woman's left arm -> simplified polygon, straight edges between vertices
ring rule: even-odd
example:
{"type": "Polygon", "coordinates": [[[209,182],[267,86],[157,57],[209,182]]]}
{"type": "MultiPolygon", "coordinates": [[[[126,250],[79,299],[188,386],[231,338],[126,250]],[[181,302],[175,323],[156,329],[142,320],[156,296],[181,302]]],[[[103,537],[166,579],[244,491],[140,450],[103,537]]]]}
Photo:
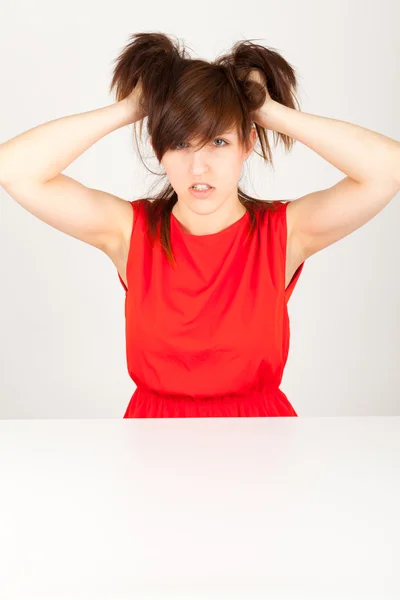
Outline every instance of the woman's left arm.
{"type": "Polygon", "coordinates": [[[311,192],[290,202],[287,208],[287,236],[294,253],[303,260],[320,250],[345,237],[369,221],[388,205],[400,190],[400,143],[396,140],[360,126],[346,122],[302,112],[282,105],[272,100],[267,92],[267,100],[252,119],[261,126],[285,134],[303,143],[344,173],[345,177],[329,188],[311,192]]]}
{"type": "Polygon", "coordinates": [[[313,150],[349,177],[358,182],[379,181],[392,181],[400,187],[400,142],[379,133],[352,123],[302,112],[285,106],[270,99],[258,112],[257,121],[262,127],[282,133],[294,138],[313,150]]]}

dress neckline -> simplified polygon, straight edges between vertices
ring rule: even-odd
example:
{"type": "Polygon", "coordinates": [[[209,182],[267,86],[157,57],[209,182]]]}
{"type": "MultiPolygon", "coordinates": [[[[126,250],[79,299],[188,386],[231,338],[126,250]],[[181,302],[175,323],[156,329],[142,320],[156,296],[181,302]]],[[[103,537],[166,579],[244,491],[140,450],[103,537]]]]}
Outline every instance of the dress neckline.
{"type": "Polygon", "coordinates": [[[171,218],[176,224],[183,235],[190,238],[196,239],[211,238],[215,238],[216,236],[220,236],[228,232],[233,228],[237,227],[246,219],[249,213],[246,209],[246,212],[236,221],[230,225],[223,229],[217,232],[208,234],[199,234],[201,235],[192,234],[186,231],[183,226],[180,222],[171,211],[171,218]]]}

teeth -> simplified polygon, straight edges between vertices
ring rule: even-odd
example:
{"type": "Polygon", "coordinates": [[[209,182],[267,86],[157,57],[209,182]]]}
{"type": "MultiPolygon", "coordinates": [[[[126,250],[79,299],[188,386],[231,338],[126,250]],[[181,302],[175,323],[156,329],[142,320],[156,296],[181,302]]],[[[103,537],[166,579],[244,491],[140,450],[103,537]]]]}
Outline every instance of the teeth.
{"type": "Polygon", "coordinates": [[[205,190],[210,189],[210,186],[204,185],[196,185],[192,186],[194,188],[192,189],[201,190],[205,190]]]}

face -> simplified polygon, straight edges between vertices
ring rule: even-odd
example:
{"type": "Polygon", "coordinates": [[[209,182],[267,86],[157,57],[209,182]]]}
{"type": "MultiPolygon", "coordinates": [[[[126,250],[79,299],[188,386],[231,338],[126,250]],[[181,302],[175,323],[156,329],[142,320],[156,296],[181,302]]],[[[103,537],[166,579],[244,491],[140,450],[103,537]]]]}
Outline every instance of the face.
{"type": "Polygon", "coordinates": [[[244,162],[252,152],[256,138],[256,131],[252,128],[249,142],[249,146],[247,150],[240,147],[236,131],[232,130],[220,135],[200,149],[196,149],[197,139],[190,143],[183,141],[174,149],[168,150],[162,158],[161,163],[165,169],[167,176],[178,197],[178,203],[186,214],[188,210],[198,214],[209,214],[224,206],[226,212],[234,212],[235,207],[241,206],[237,193],[237,187],[244,162]],[[215,188],[208,198],[197,199],[191,194],[189,188],[195,181],[208,183],[215,188]]]}

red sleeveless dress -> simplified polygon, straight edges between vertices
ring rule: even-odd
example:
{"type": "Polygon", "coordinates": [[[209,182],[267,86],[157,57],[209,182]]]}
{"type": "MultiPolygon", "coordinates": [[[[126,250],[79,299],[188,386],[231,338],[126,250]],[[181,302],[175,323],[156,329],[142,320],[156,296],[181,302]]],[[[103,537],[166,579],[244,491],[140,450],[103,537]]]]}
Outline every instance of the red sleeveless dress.
{"type": "Polygon", "coordinates": [[[145,234],[145,205],[149,199],[131,200],[134,218],[127,263],[127,289],[119,273],[117,273],[125,291],[126,357],[129,374],[136,386],[123,418],[202,417],[245,417],[298,416],[279,385],[288,356],[290,332],[287,304],[305,263],[299,266],[285,291],[286,225],[286,202],[276,201],[277,211],[257,212],[257,228],[246,242],[250,220],[248,211],[238,221],[217,233],[198,236],[187,233],[172,212],[170,219],[171,243],[177,265],[175,268],[168,262],[158,242],[152,247],[145,234]]]}

